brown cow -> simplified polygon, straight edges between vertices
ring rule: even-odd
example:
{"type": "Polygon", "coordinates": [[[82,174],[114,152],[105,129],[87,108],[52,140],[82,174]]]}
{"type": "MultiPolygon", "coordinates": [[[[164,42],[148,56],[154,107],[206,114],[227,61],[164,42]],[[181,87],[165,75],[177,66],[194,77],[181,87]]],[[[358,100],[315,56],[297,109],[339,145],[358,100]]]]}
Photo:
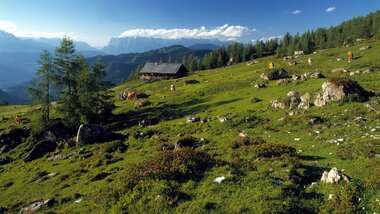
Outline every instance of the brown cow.
{"type": "Polygon", "coordinates": [[[353,60],[353,52],[349,51],[347,54],[348,60],[351,61],[353,60]]]}
{"type": "Polygon", "coordinates": [[[15,118],[15,122],[18,124],[22,124],[22,119],[18,114],[15,118]]]}
{"type": "Polygon", "coordinates": [[[137,97],[135,92],[131,91],[129,91],[127,96],[127,100],[130,100],[138,98],[137,97]]]}

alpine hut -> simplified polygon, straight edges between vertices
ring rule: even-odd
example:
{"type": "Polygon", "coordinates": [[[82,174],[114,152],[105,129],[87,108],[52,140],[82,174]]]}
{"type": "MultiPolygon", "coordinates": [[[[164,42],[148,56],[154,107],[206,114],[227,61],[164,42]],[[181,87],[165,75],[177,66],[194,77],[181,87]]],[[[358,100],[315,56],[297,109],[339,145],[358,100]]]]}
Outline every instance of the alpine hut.
{"type": "Polygon", "coordinates": [[[182,64],[172,63],[146,63],[142,69],[139,73],[140,79],[143,81],[148,82],[159,81],[157,80],[173,79],[178,78],[186,76],[188,71],[187,71],[186,67],[182,64]]]}

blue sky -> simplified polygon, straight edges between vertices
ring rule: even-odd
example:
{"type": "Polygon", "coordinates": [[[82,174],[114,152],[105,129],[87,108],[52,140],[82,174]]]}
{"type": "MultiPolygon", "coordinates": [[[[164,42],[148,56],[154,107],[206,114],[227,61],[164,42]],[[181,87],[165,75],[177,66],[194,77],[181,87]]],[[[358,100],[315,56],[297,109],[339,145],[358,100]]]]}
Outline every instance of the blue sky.
{"type": "Polygon", "coordinates": [[[361,16],[380,9],[380,0],[304,0],[237,0],[233,1],[213,0],[87,0],[0,0],[0,29],[7,31],[21,37],[60,37],[65,34],[69,35],[75,39],[87,42],[92,45],[100,47],[106,45],[110,38],[121,36],[149,36],[167,38],[192,37],[203,38],[216,38],[224,40],[235,40],[243,42],[282,35],[288,31],[292,33],[301,32],[319,27],[327,27],[338,24],[355,16],[361,16]]]}

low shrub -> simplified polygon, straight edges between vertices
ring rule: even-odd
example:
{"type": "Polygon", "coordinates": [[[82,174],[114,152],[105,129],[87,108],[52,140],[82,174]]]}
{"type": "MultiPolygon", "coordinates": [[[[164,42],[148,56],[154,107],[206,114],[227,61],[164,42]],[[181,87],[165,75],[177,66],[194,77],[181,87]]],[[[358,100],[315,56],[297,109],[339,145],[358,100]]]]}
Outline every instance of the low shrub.
{"type": "Polygon", "coordinates": [[[104,150],[107,153],[112,153],[117,151],[121,153],[123,153],[128,149],[128,145],[127,145],[120,141],[113,141],[115,142],[107,143],[107,144],[104,150]]]}
{"type": "Polygon", "coordinates": [[[120,195],[118,202],[110,209],[111,213],[170,213],[173,207],[175,207],[180,201],[187,200],[189,197],[185,194],[179,191],[180,185],[176,182],[173,181],[159,180],[154,181],[140,180],[134,188],[124,194],[120,195]]]}
{"type": "Polygon", "coordinates": [[[351,143],[344,145],[340,146],[337,151],[337,155],[340,159],[345,160],[349,160],[360,157],[369,158],[373,158],[376,154],[380,154],[380,141],[376,139],[370,139],[372,140],[368,140],[351,143]]]}
{"type": "Polygon", "coordinates": [[[295,156],[296,154],[296,149],[292,147],[280,144],[272,143],[264,143],[266,144],[261,144],[257,146],[253,147],[250,148],[250,152],[254,154],[255,157],[268,158],[277,157],[281,157],[282,155],[295,156]]]}
{"type": "Polygon", "coordinates": [[[263,138],[259,137],[242,137],[238,136],[230,143],[230,147],[234,149],[235,149],[239,148],[243,146],[258,145],[266,143],[266,142],[263,138]]]}
{"type": "Polygon", "coordinates": [[[179,182],[183,182],[187,180],[192,179],[197,180],[201,178],[204,172],[212,166],[214,161],[210,155],[204,152],[195,151],[188,148],[184,148],[179,150],[171,150],[165,151],[161,153],[156,157],[133,166],[130,170],[128,174],[127,181],[127,185],[134,186],[139,180],[148,179],[146,178],[155,179],[174,180],[179,182]]]}
{"type": "Polygon", "coordinates": [[[345,184],[344,185],[340,185],[333,188],[330,194],[332,194],[332,195],[331,199],[326,200],[324,204],[320,207],[320,213],[360,213],[360,211],[357,202],[358,204],[359,192],[356,186],[345,184]]]}

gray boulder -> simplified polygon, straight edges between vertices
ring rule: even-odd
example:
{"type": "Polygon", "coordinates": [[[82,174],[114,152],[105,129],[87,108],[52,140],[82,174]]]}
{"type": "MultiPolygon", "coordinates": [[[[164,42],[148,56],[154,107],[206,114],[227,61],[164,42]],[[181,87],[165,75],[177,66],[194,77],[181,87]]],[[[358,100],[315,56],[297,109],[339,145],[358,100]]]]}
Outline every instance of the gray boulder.
{"type": "Polygon", "coordinates": [[[373,96],[373,93],[369,92],[364,89],[356,82],[351,80],[347,80],[343,79],[343,80],[336,79],[329,82],[323,83],[322,88],[322,92],[316,94],[316,98],[314,102],[314,105],[319,107],[324,106],[331,102],[340,101],[347,99],[360,102],[367,101],[370,96],[373,96]]]}
{"type": "Polygon", "coordinates": [[[265,72],[260,75],[261,78],[268,81],[269,80],[276,80],[280,79],[289,78],[288,72],[284,69],[275,69],[273,70],[269,70],[265,72]]]}
{"type": "Polygon", "coordinates": [[[36,202],[31,204],[26,207],[21,209],[19,213],[33,213],[37,211],[42,207],[45,206],[49,206],[53,205],[54,201],[54,199],[46,199],[48,200],[36,202]]]}
{"type": "Polygon", "coordinates": [[[24,160],[24,162],[29,162],[42,157],[46,154],[52,152],[57,148],[57,144],[54,142],[45,140],[37,143],[30,151],[27,156],[24,160]]]}
{"type": "Polygon", "coordinates": [[[81,124],[79,128],[77,133],[76,140],[79,145],[86,145],[104,141],[106,139],[111,135],[111,132],[106,128],[98,125],[92,124],[81,124]]]}

